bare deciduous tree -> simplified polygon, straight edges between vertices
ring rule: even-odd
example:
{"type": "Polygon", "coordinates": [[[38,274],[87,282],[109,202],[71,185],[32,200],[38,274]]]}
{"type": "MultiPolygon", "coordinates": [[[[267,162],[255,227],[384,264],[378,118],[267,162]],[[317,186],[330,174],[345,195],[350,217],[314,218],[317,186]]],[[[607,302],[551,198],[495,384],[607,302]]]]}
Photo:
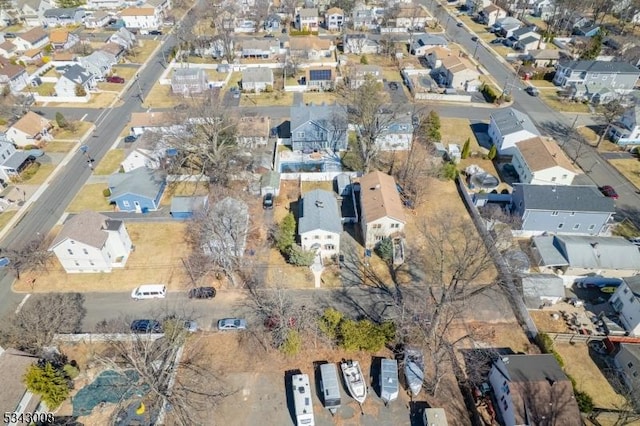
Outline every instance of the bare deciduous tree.
{"type": "Polygon", "coordinates": [[[624,107],[619,99],[614,99],[609,102],[603,105],[601,110],[600,117],[604,125],[603,129],[600,135],[596,144],[596,147],[598,147],[607,135],[609,132],[613,124],[621,118],[625,111],[624,107]]]}
{"type": "Polygon", "coordinates": [[[52,258],[53,253],[48,250],[49,241],[43,235],[40,235],[28,241],[23,245],[17,247],[9,248],[2,250],[2,254],[9,259],[11,267],[15,273],[18,280],[20,279],[20,274],[26,272],[34,270],[42,270],[47,271],[50,262],[52,258]]]}
{"type": "Polygon", "coordinates": [[[80,331],[81,323],[85,315],[86,311],[83,305],[84,301],[84,296],[78,293],[63,293],[57,294],[53,293],[44,295],[33,295],[29,300],[15,315],[11,315],[3,320],[0,326],[0,336],[2,346],[13,347],[34,354],[39,354],[44,347],[50,344],[55,334],[60,333],[76,333],[80,331]]]}

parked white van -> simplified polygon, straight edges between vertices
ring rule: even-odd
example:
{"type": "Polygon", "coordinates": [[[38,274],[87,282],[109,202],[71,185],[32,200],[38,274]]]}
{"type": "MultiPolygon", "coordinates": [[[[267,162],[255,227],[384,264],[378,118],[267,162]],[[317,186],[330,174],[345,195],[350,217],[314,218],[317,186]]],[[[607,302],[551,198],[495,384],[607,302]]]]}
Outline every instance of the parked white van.
{"type": "Polygon", "coordinates": [[[131,294],[131,297],[136,300],[144,299],[161,298],[165,298],[166,294],[166,286],[159,284],[151,284],[147,285],[142,285],[134,289],[131,294]]]}

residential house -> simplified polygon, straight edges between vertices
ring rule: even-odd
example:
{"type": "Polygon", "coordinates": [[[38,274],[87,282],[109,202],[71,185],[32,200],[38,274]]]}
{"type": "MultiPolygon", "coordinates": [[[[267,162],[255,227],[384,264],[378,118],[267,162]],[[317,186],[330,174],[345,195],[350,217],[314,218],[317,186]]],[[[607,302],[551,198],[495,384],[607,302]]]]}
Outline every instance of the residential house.
{"type": "Polygon", "coordinates": [[[16,34],[16,37],[13,41],[18,51],[23,52],[32,49],[36,49],[41,48],[49,44],[49,36],[43,29],[38,27],[39,28],[34,28],[25,32],[16,34]]]}
{"type": "Polygon", "coordinates": [[[12,93],[17,93],[24,89],[29,83],[29,76],[25,68],[19,65],[13,64],[4,58],[0,58],[0,85],[4,86],[8,85],[12,93]]]}
{"type": "Polygon", "coordinates": [[[319,17],[317,8],[302,8],[298,10],[295,16],[295,26],[297,30],[302,31],[309,31],[314,32],[318,31],[319,25],[319,17]]]}
{"type": "MultiPolygon", "coordinates": [[[[98,10],[102,9],[109,10],[117,10],[122,8],[125,4],[125,0],[87,0],[86,7],[91,10],[98,10]]],[[[98,13],[104,13],[100,11],[101,12],[93,12],[94,19],[98,13]]]]}
{"type": "Polygon", "coordinates": [[[52,45],[54,49],[59,50],[66,50],[70,48],[76,44],[80,41],[79,37],[75,34],[68,31],[59,29],[60,30],[53,30],[50,34],[49,38],[52,45]]]}
{"type": "Polygon", "coordinates": [[[123,21],[126,28],[156,29],[160,27],[162,23],[162,17],[160,13],[156,8],[150,7],[130,7],[120,11],[120,17],[123,21]]]}
{"type": "Polygon", "coordinates": [[[153,7],[159,11],[162,15],[166,15],[168,11],[172,9],[173,3],[172,5],[172,0],[146,0],[144,4],[144,6],[149,6],[153,7]]]}
{"type": "Polygon", "coordinates": [[[343,229],[342,227],[341,216],[337,200],[332,191],[317,189],[304,194],[301,201],[300,211],[300,215],[298,223],[298,236],[302,249],[306,251],[313,251],[323,259],[335,256],[340,252],[340,236],[343,229]]]}
{"type": "Polygon", "coordinates": [[[410,30],[410,31],[423,30],[427,25],[427,23],[433,19],[425,7],[419,4],[400,4],[397,8],[395,15],[391,23],[394,28],[410,30]]]}
{"type": "Polygon", "coordinates": [[[444,86],[458,90],[458,91],[473,92],[477,91],[482,84],[480,80],[480,74],[475,66],[467,59],[461,56],[449,56],[441,59],[441,67],[434,71],[436,81],[444,86]]]}
{"type": "Polygon", "coordinates": [[[489,375],[489,381],[495,400],[494,406],[504,425],[530,425],[544,423],[546,419],[553,419],[556,423],[565,426],[579,426],[583,424],[579,408],[574,395],[572,383],[562,369],[553,354],[536,354],[534,355],[511,355],[500,358],[493,362],[489,375]]]}
{"type": "Polygon", "coordinates": [[[3,58],[9,59],[16,55],[16,45],[9,41],[5,41],[1,43],[0,44],[0,56],[5,57],[3,58]]]}
{"type": "Polygon", "coordinates": [[[171,78],[171,88],[173,94],[179,94],[186,97],[204,92],[208,87],[207,75],[205,70],[201,68],[175,68],[171,78]]]}
{"type": "Polygon", "coordinates": [[[76,54],[72,52],[63,52],[59,51],[57,52],[53,51],[52,54],[52,60],[60,64],[60,66],[64,66],[71,65],[76,62],[76,54]]]}
{"type": "Polygon", "coordinates": [[[599,235],[607,229],[615,213],[615,206],[612,199],[604,196],[595,186],[573,185],[537,185],[518,183],[513,185],[511,212],[521,219],[521,230],[532,234],[555,233],[560,234],[599,235]]]}
{"type": "MultiPolygon", "coordinates": [[[[0,347],[0,369],[3,375],[2,385],[0,388],[0,409],[7,413],[13,413],[20,415],[30,413],[37,413],[40,399],[37,395],[28,390],[24,382],[24,377],[28,370],[37,360],[34,355],[9,348],[4,348],[0,347]]],[[[28,423],[11,423],[15,425],[19,424],[24,425],[28,423]]]]}
{"type": "Polygon", "coordinates": [[[519,277],[519,281],[522,289],[524,302],[528,309],[540,309],[545,306],[553,305],[565,299],[566,291],[562,277],[554,274],[524,274],[519,277]]]}
{"type": "Polygon", "coordinates": [[[345,15],[343,10],[337,7],[332,7],[325,12],[325,28],[330,31],[341,31],[345,24],[345,15]]]}
{"type": "Polygon", "coordinates": [[[517,19],[512,17],[498,18],[493,26],[491,30],[502,37],[508,38],[512,36],[513,32],[517,30],[523,26],[523,23],[517,19]]]}
{"type": "Polygon", "coordinates": [[[145,168],[151,170],[155,170],[160,169],[167,154],[167,146],[157,134],[152,132],[147,132],[138,138],[134,147],[127,155],[125,159],[120,163],[122,170],[127,173],[140,168],[145,168]]]}
{"type": "Polygon", "coordinates": [[[448,46],[448,41],[443,37],[436,35],[425,33],[415,37],[409,47],[410,54],[416,56],[424,56],[426,52],[430,49],[434,47],[440,47],[444,48],[448,46]]]}
{"type": "Polygon", "coordinates": [[[377,54],[380,50],[380,45],[378,41],[370,38],[367,34],[359,33],[353,34],[345,34],[343,38],[343,50],[345,54],[349,54],[349,53],[358,55],[367,54],[377,54]]]}
{"type": "Polygon", "coordinates": [[[202,247],[204,253],[211,257],[217,256],[217,253],[223,253],[225,260],[230,256],[237,258],[242,258],[245,252],[249,221],[249,210],[247,204],[240,200],[229,197],[226,197],[212,206],[210,210],[205,210],[207,215],[213,219],[211,230],[207,236],[208,240],[202,247]]]}
{"type": "Polygon", "coordinates": [[[170,133],[185,132],[184,125],[177,125],[175,115],[168,112],[136,112],[131,113],[130,126],[130,135],[139,136],[148,131],[162,133],[170,133]]]}
{"type": "Polygon", "coordinates": [[[640,343],[627,343],[621,342],[615,346],[617,346],[614,356],[614,364],[617,370],[618,375],[626,386],[628,390],[635,393],[640,390],[640,343]]]}
{"type": "Polygon", "coordinates": [[[292,37],[289,41],[289,48],[291,57],[312,61],[319,61],[326,58],[332,58],[335,47],[332,41],[333,40],[321,38],[317,36],[307,36],[303,37],[292,37]]]}
{"type": "Polygon", "coordinates": [[[605,102],[622,94],[627,94],[633,90],[640,75],[640,69],[630,64],[623,62],[591,61],[561,61],[558,65],[553,81],[556,86],[567,88],[571,91],[574,98],[581,98],[593,101],[605,102]]]}
{"type": "Polygon", "coordinates": [[[543,48],[547,45],[541,42],[541,35],[537,31],[537,27],[525,27],[517,29],[513,32],[509,39],[514,49],[519,50],[526,52],[531,49],[538,49],[543,48]]]}
{"type": "Polygon", "coordinates": [[[28,151],[18,151],[13,144],[4,137],[0,141],[0,182],[2,187],[7,183],[19,175],[20,172],[27,166],[32,163],[34,159],[28,151]]]}
{"type": "Polygon", "coordinates": [[[540,137],[535,137],[516,143],[517,149],[512,152],[512,164],[518,174],[520,183],[539,185],[571,185],[575,177],[579,172],[555,141],[540,137]]]}
{"type": "Polygon", "coordinates": [[[0,11],[0,24],[4,27],[8,27],[19,23],[18,13],[14,10],[8,11],[10,10],[3,9],[1,10],[0,11]]]}
{"type": "Polygon", "coordinates": [[[28,145],[38,145],[42,141],[51,139],[50,131],[53,126],[47,119],[34,112],[29,111],[11,126],[9,128],[6,133],[8,139],[18,147],[22,148],[28,145]]]}
{"type": "Polygon", "coordinates": [[[129,256],[133,249],[133,245],[123,220],[113,219],[99,213],[91,211],[86,211],[73,216],[64,223],[63,227],[51,244],[48,250],[54,253],[67,273],[110,273],[115,268],[124,268],[129,256]]]}
{"type": "Polygon", "coordinates": [[[561,58],[565,56],[561,50],[557,49],[528,49],[527,52],[526,60],[532,62],[534,67],[552,67],[558,63],[561,58]]]}
{"type": "Polygon", "coordinates": [[[236,130],[235,134],[238,145],[244,148],[253,149],[262,146],[266,146],[270,133],[270,119],[266,116],[245,116],[240,118],[236,126],[236,130]]]}
{"type": "Polygon", "coordinates": [[[615,122],[611,127],[609,133],[610,138],[618,145],[628,147],[640,145],[640,105],[636,103],[636,104],[627,109],[617,122],[615,122]]]}
{"type": "Polygon", "coordinates": [[[43,49],[37,48],[39,49],[31,49],[24,52],[19,56],[19,60],[26,64],[34,64],[42,59],[44,55],[43,49]]]}
{"type": "Polygon", "coordinates": [[[114,57],[117,62],[126,54],[126,49],[122,46],[118,44],[112,42],[108,42],[103,45],[100,49],[100,51],[104,52],[114,57]]]}
{"type": "Polygon", "coordinates": [[[272,68],[260,67],[254,67],[252,68],[245,68],[242,72],[241,86],[243,91],[248,92],[255,92],[255,93],[274,89],[274,77],[272,68]]]}
{"type": "Polygon", "coordinates": [[[108,42],[115,43],[121,46],[127,50],[132,49],[136,44],[136,36],[127,29],[123,27],[119,29],[109,37],[108,42]]]}
{"type": "Polygon", "coordinates": [[[431,70],[435,70],[442,67],[442,59],[454,55],[459,55],[459,52],[452,52],[450,49],[441,47],[433,47],[424,51],[424,58],[427,62],[428,66],[431,70]]]}
{"type": "Polygon", "coordinates": [[[466,0],[465,4],[468,11],[469,11],[473,14],[478,13],[484,9],[485,8],[492,4],[490,0],[466,0]]]}
{"type": "Polygon", "coordinates": [[[534,7],[533,16],[538,17],[543,21],[547,22],[551,19],[558,13],[558,9],[555,4],[555,0],[541,0],[536,3],[534,7]]]}
{"type": "Polygon", "coordinates": [[[335,87],[336,75],[336,69],[329,67],[313,67],[305,69],[305,81],[308,91],[318,91],[331,90],[335,87]]]}
{"type": "Polygon", "coordinates": [[[256,21],[245,19],[235,19],[235,25],[233,29],[234,33],[253,33],[257,31],[257,25],[256,21]]]}
{"type": "Polygon", "coordinates": [[[375,171],[361,177],[360,182],[361,225],[365,248],[371,249],[375,247],[384,238],[391,238],[403,235],[406,218],[402,202],[397,187],[395,179],[391,176],[379,171],[375,171]]]}
{"type": "Polygon", "coordinates": [[[414,129],[410,115],[380,114],[378,118],[378,125],[380,128],[375,142],[377,147],[382,151],[390,151],[409,150],[413,139],[413,133],[414,129]]]}
{"type": "Polygon", "coordinates": [[[117,173],[110,175],[108,185],[111,194],[109,200],[110,203],[114,203],[119,211],[128,212],[144,213],[150,211],[154,211],[158,209],[160,205],[160,201],[166,184],[165,175],[160,171],[143,168],[138,168],[126,173],[117,173]]]}
{"type": "Polygon", "coordinates": [[[19,19],[23,21],[27,27],[38,27],[42,25],[44,20],[44,12],[47,10],[52,8],[52,2],[49,0],[17,0],[17,5],[18,15],[19,19]]]}
{"type": "Polygon", "coordinates": [[[601,30],[600,26],[590,22],[588,24],[581,26],[573,28],[572,35],[575,35],[583,37],[589,37],[587,38],[593,37],[598,34],[601,30]]]}
{"type": "Polygon", "coordinates": [[[352,89],[356,89],[363,85],[368,77],[382,85],[383,81],[383,72],[381,67],[377,65],[365,65],[359,64],[354,66],[349,70],[348,77],[349,86],[352,89]]]}
{"type": "Polygon", "coordinates": [[[250,58],[271,59],[273,56],[278,54],[280,50],[280,43],[277,39],[269,38],[265,38],[261,39],[247,39],[242,41],[242,45],[241,56],[244,58],[250,58]]]}
{"type": "Polygon", "coordinates": [[[619,315],[619,318],[625,329],[631,335],[640,337],[640,275],[629,277],[624,277],[621,283],[610,299],[610,304],[619,315]]]}
{"type": "MultiPolygon", "coordinates": [[[[102,28],[107,26],[113,17],[105,11],[98,10],[100,11],[96,11],[91,15],[85,17],[84,24],[85,28],[90,29],[102,28]]],[[[116,0],[119,4],[122,0],[116,0]]],[[[105,7],[105,9],[111,9],[109,6],[109,8],[105,7]]],[[[109,3],[112,0],[108,0],[109,3]]]]}
{"type": "Polygon", "coordinates": [[[95,89],[96,85],[95,76],[80,65],[74,64],[75,65],[68,66],[64,72],[59,78],[55,85],[56,95],[60,97],[73,97],[78,96],[79,86],[84,90],[85,94],[95,89]]]}
{"type": "Polygon", "coordinates": [[[81,24],[85,17],[86,13],[84,9],[80,8],[53,8],[45,11],[43,16],[44,20],[44,27],[53,27],[73,25],[81,24]]]}
{"type": "Polygon", "coordinates": [[[609,277],[624,277],[640,273],[640,252],[637,247],[623,237],[602,237],[592,236],[562,235],[546,236],[533,236],[531,249],[538,268],[541,272],[551,272],[563,275],[601,275],[609,277]]]}
{"type": "Polygon", "coordinates": [[[316,150],[328,150],[335,151],[347,149],[347,124],[346,111],[342,106],[336,105],[299,105],[291,107],[290,138],[291,147],[293,151],[316,150]]]}
{"type": "Polygon", "coordinates": [[[489,4],[489,5],[482,9],[479,14],[479,21],[484,24],[489,26],[493,26],[496,22],[499,19],[507,17],[507,12],[503,9],[493,4],[489,4]]]}
{"type": "Polygon", "coordinates": [[[379,25],[378,18],[373,8],[367,6],[363,3],[359,3],[354,6],[352,11],[352,15],[351,20],[353,29],[359,31],[370,31],[378,29],[379,25]]]}
{"type": "Polygon", "coordinates": [[[510,154],[515,146],[515,143],[541,135],[529,117],[529,116],[513,108],[505,108],[491,114],[488,134],[492,143],[496,145],[497,149],[500,154],[510,154]]]}
{"type": "Polygon", "coordinates": [[[279,15],[274,13],[275,14],[271,14],[264,19],[263,26],[264,30],[268,32],[275,32],[280,31],[280,29],[282,25],[282,19],[279,15]]]}
{"type": "Polygon", "coordinates": [[[96,81],[100,81],[110,74],[113,66],[117,64],[117,60],[114,55],[98,49],[87,56],[78,58],[79,64],[95,77],[96,81]]]}

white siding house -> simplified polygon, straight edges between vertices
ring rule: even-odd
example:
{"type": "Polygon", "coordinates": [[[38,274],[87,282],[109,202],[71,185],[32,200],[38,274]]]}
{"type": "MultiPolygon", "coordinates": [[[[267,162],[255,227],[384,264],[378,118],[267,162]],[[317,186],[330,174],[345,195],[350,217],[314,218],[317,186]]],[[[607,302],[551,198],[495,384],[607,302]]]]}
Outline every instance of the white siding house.
{"type": "Polygon", "coordinates": [[[123,221],[113,219],[95,212],[85,211],[68,220],[49,248],[56,256],[67,273],[92,273],[111,272],[113,268],[123,268],[132,250],[132,243],[123,221]]]}
{"type": "Polygon", "coordinates": [[[394,177],[376,171],[363,176],[360,181],[361,221],[362,231],[366,248],[373,248],[384,238],[401,236],[404,231],[406,220],[402,202],[399,195],[394,177]]]}
{"type": "Polygon", "coordinates": [[[632,336],[640,336],[640,276],[623,278],[623,281],[610,299],[610,304],[619,315],[619,317],[625,328],[632,336]]]}
{"type": "Polygon", "coordinates": [[[558,145],[553,141],[539,137],[528,139],[516,144],[517,149],[513,150],[512,164],[519,176],[521,183],[544,185],[571,185],[578,171],[571,163],[571,162],[558,145]]]}
{"type": "Polygon", "coordinates": [[[532,138],[541,135],[529,117],[525,114],[513,108],[506,108],[491,114],[488,135],[500,154],[511,154],[517,142],[532,138]]]}
{"type": "Polygon", "coordinates": [[[338,206],[337,200],[333,193],[329,191],[317,189],[304,194],[301,207],[298,228],[298,233],[302,249],[308,251],[314,251],[322,258],[328,258],[338,254],[340,250],[340,235],[342,231],[341,215],[338,206]]]}
{"type": "Polygon", "coordinates": [[[131,28],[154,29],[160,27],[162,22],[162,17],[158,9],[151,7],[142,7],[140,8],[128,8],[121,11],[120,16],[124,22],[126,28],[131,28]]]}

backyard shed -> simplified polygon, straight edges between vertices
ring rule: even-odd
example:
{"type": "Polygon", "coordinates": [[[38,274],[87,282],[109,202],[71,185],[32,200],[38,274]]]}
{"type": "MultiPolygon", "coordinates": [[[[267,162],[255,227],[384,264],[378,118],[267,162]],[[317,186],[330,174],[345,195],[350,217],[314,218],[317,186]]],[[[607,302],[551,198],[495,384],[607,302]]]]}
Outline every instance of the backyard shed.
{"type": "Polygon", "coordinates": [[[346,174],[338,174],[335,179],[336,180],[337,192],[340,197],[347,197],[351,194],[352,190],[350,175],[346,174]]]}
{"type": "Polygon", "coordinates": [[[170,212],[171,216],[175,219],[189,219],[193,217],[194,213],[205,208],[208,203],[208,196],[174,196],[171,201],[170,212]]]}
{"type": "Polygon", "coordinates": [[[552,305],[562,300],[565,296],[565,287],[562,278],[554,274],[523,274],[520,278],[525,304],[530,309],[539,309],[545,305],[552,305]]]}
{"type": "Polygon", "coordinates": [[[269,171],[262,175],[260,183],[260,187],[261,197],[269,193],[273,194],[275,196],[279,196],[280,184],[280,173],[273,171],[269,171]]]}

